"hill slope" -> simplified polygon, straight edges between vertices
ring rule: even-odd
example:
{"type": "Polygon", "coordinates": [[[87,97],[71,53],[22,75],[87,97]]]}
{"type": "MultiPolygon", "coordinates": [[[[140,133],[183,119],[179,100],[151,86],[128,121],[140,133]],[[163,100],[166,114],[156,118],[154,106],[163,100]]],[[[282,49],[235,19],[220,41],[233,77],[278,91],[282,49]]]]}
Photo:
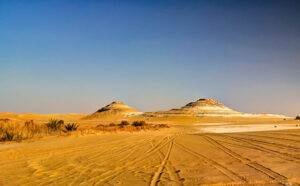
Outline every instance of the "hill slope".
{"type": "Polygon", "coordinates": [[[101,108],[94,113],[84,118],[85,119],[95,119],[101,117],[121,116],[127,116],[136,115],[140,113],[139,111],[123,103],[118,101],[115,101],[110,104],[106,105],[106,106],[101,108]]]}
{"type": "Polygon", "coordinates": [[[161,111],[149,113],[146,113],[146,115],[150,115],[153,117],[160,117],[181,116],[188,116],[201,117],[205,116],[210,117],[236,117],[234,116],[241,117],[287,117],[282,115],[266,114],[256,114],[244,113],[233,110],[229,108],[223,104],[213,99],[202,98],[194,102],[191,102],[184,106],[179,109],[172,109],[168,111],[161,111]]]}

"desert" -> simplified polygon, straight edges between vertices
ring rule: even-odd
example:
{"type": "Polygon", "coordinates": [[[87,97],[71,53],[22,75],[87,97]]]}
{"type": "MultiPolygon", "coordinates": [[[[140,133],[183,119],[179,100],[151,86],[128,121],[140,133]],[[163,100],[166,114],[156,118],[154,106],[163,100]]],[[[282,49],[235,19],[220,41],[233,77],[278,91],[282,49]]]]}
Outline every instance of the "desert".
{"type": "Polygon", "coordinates": [[[152,185],[283,185],[300,185],[299,163],[300,159],[300,134],[299,121],[282,115],[263,115],[247,114],[231,110],[224,105],[212,99],[201,99],[187,105],[173,113],[174,110],[145,113],[140,112],[118,101],[99,109],[93,114],[83,114],[49,115],[0,113],[1,118],[9,120],[0,122],[14,122],[17,126],[29,120],[45,125],[52,117],[76,124],[80,126],[73,131],[51,133],[37,138],[27,139],[20,141],[2,141],[0,145],[0,185],[152,185]],[[127,122],[126,126],[135,121],[144,121],[153,125],[164,124],[169,127],[157,128],[145,128],[138,130],[97,130],[97,125],[106,126],[116,125],[120,121],[127,122]]]}
{"type": "Polygon", "coordinates": [[[0,0],[0,186],[300,186],[300,12],[300,0],[0,0]]]}

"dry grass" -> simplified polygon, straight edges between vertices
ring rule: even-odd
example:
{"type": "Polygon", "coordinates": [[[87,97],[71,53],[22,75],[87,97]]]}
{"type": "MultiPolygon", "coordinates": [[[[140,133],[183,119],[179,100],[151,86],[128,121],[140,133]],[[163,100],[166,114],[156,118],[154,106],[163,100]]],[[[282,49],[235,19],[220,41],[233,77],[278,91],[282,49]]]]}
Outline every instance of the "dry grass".
{"type": "Polygon", "coordinates": [[[0,119],[0,142],[15,141],[19,142],[20,141],[35,138],[39,138],[51,135],[65,135],[72,134],[68,131],[76,131],[79,126],[75,123],[70,124],[70,123],[64,125],[64,121],[62,120],[50,119],[49,122],[40,124],[36,123],[32,120],[25,121],[24,123],[11,120],[7,119],[0,119]]]}
{"type": "Polygon", "coordinates": [[[52,119],[51,118],[47,124],[46,122],[46,125],[48,129],[48,130],[53,131],[57,131],[61,130],[64,125],[64,121],[62,120],[52,119]]]}
{"type": "Polygon", "coordinates": [[[135,121],[130,124],[128,121],[123,121],[117,124],[112,123],[108,125],[104,125],[100,124],[95,127],[82,128],[78,129],[79,125],[76,123],[72,123],[64,124],[64,120],[51,119],[46,123],[40,123],[42,124],[37,123],[32,120],[29,120],[25,122],[18,122],[8,119],[0,119],[0,142],[16,141],[19,142],[23,140],[31,139],[35,138],[39,138],[52,135],[80,135],[95,134],[99,133],[99,131],[104,133],[109,132],[121,132],[119,131],[135,132],[145,130],[158,130],[162,128],[169,128],[169,126],[165,124],[151,124],[144,121],[135,121]]]}
{"type": "Polygon", "coordinates": [[[7,141],[21,141],[26,139],[30,139],[36,137],[40,137],[48,134],[48,132],[46,126],[34,123],[34,121],[32,120],[24,122],[26,123],[21,124],[17,122],[9,120],[0,120],[0,141],[4,142],[7,141]]]}
{"type": "Polygon", "coordinates": [[[74,123],[69,123],[64,126],[66,131],[76,131],[79,126],[78,124],[74,123]]]}
{"type": "Polygon", "coordinates": [[[112,123],[108,125],[106,125],[100,124],[95,127],[95,130],[105,132],[115,132],[124,131],[131,132],[135,132],[143,130],[158,130],[162,128],[169,128],[169,126],[165,124],[153,124],[147,123],[144,121],[135,121],[130,125],[131,124],[127,121],[122,121],[121,123],[117,124],[112,123]]]}

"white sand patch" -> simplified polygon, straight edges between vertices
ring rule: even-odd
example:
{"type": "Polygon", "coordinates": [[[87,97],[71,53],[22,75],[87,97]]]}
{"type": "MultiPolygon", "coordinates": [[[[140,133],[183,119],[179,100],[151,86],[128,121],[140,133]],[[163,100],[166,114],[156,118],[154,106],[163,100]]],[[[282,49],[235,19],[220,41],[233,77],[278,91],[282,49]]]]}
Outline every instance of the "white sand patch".
{"type": "Polygon", "coordinates": [[[236,114],[232,113],[200,113],[195,115],[197,116],[195,117],[240,117],[251,118],[249,117],[254,118],[290,118],[283,115],[267,114],[254,114],[240,113],[236,114]]]}
{"type": "Polygon", "coordinates": [[[205,111],[203,110],[212,111],[231,111],[233,110],[226,107],[222,107],[210,106],[196,106],[193,108],[189,108],[189,110],[198,110],[205,111]]]}
{"type": "Polygon", "coordinates": [[[144,114],[144,112],[129,112],[127,113],[123,113],[123,115],[128,116],[136,116],[144,114]]]}
{"type": "Polygon", "coordinates": [[[201,128],[201,132],[223,133],[229,133],[244,132],[263,131],[283,130],[290,129],[300,129],[300,125],[298,126],[295,125],[297,124],[282,124],[278,125],[270,124],[248,124],[246,125],[234,125],[220,126],[201,128]]]}
{"type": "Polygon", "coordinates": [[[222,125],[231,124],[229,123],[197,123],[193,125],[199,126],[203,126],[216,125],[222,125]]]}

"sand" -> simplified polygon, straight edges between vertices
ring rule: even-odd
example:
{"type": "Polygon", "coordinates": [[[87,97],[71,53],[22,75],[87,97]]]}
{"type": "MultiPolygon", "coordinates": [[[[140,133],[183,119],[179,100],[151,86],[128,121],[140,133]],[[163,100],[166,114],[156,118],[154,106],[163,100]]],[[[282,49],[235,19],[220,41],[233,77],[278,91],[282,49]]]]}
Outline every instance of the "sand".
{"type": "Polygon", "coordinates": [[[209,125],[213,125],[213,127],[207,127],[199,129],[199,132],[203,132],[222,133],[229,133],[244,132],[263,131],[274,131],[279,130],[296,129],[300,129],[300,125],[294,124],[249,124],[245,125],[229,124],[217,124],[219,123],[209,124],[211,123],[205,124],[201,124],[202,126],[209,125]]]}
{"type": "MultiPolygon", "coordinates": [[[[300,184],[300,129],[285,130],[280,124],[275,131],[246,132],[245,127],[229,125],[226,129],[224,124],[215,126],[199,126],[194,125],[174,125],[170,128],[157,131],[145,131],[133,133],[120,132],[120,133],[79,136],[48,137],[32,142],[25,141],[20,143],[0,144],[0,185],[126,185],[130,186],[135,185],[141,186],[146,185],[255,185],[277,185],[290,184],[295,185],[300,184]],[[229,131],[229,127],[236,133],[215,133],[218,127],[224,127],[220,130],[229,131]],[[211,133],[204,132],[206,127],[211,133]],[[238,128],[242,128],[244,132],[240,132],[238,128]]],[[[250,124],[246,128],[250,130],[255,126],[250,124]]],[[[264,124],[262,128],[274,126],[264,124]]]]}

